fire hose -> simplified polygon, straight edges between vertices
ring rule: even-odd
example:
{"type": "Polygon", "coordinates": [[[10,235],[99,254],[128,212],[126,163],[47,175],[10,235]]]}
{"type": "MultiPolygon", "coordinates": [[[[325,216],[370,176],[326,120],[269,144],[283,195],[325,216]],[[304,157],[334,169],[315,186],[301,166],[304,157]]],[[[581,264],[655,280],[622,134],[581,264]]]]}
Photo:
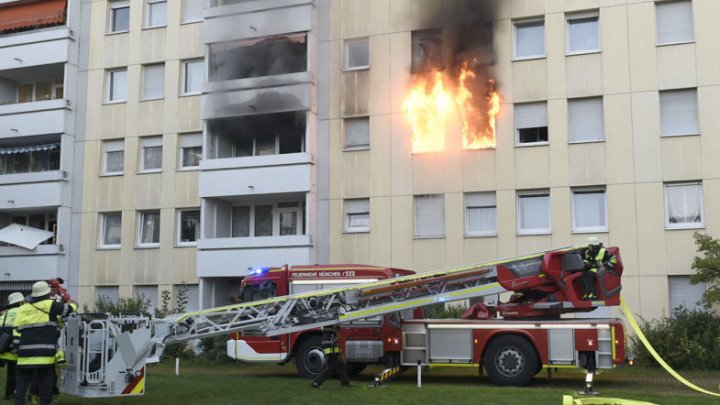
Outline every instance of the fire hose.
{"type": "Polygon", "coordinates": [[[621,295],[620,303],[623,314],[627,319],[638,337],[648,351],[659,364],[670,374],[677,380],[689,388],[702,393],[720,398],[720,393],[713,392],[702,388],[694,384],[683,377],[667,364],[655,350],[650,343],[640,328],[628,306],[621,295]]]}

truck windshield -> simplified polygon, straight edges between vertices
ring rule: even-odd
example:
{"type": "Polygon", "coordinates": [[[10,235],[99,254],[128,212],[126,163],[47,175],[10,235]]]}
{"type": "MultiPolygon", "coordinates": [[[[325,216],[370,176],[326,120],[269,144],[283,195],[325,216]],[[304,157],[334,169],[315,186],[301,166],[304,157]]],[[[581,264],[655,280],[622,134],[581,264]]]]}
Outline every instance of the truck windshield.
{"type": "Polygon", "coordinates": [[[261,300],[274,297],[276,296],[277,292],[276,284],[269,281],[267,281],[260,284],[252,285],[245,285],[242,290],[241,301],[245,303],[245,302],[249,302],[261,300]]]}

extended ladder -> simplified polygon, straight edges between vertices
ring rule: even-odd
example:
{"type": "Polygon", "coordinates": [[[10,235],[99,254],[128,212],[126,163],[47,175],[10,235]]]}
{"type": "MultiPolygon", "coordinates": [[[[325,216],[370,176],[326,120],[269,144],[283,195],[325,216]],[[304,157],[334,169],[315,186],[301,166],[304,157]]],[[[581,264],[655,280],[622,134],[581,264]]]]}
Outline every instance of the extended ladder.
{"type": "Polygon", "coordinates": [[[532,255],[484,263],[443,271],[411,275],[348,287],[310,292],[215,308],[206,310],[174,315],[153,321],[153,350],[148,362],[159,361],[166,343],[226,334],[238,331],[274,336],[338,323],[342,323],[434,304],[496,294],[507,291],[497,281],[497,265],[522,265],[528,261],[542,260],[544,252],[532,255]]]}

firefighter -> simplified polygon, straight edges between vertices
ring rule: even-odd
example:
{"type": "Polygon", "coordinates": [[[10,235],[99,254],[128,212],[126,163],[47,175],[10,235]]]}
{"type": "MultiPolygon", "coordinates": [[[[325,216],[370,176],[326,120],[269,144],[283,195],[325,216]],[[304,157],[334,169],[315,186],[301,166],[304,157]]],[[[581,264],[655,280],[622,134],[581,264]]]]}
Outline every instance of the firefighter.
{"type": "Polygon", "coordinates": [[[19,309],[15,320],[14,339],[13,345],[18,349],[17,374],[17,394],[15,398],[15,404],[25,404],[27,391],[31,383],[36,383],[41,404],[50,404],[53,398],[53,386],[55,379],[55,367],[58,342],[57,322],[59,318],[65,317],[76,310],[78,306],[76,302],[64,303],[50,299],[51,288],[46,281],[37,281],[32,288],[32,301],[24,304],[19,309]]]}
{"type": "Polygon", "coordinates": [[[588,238],[588,247],[585,252],[584,259],[585,267],[583,277],[585,292],[583,299],[597,299],[596,286],[597,275],[598,269],[603,267],[612,270],[617,262],[617,258],[609,251],[605,248],[597,237],[593,236],[588,238]]]}
{"type": "Polygon", "coordinates": [[[339,347],[338,342],[340,333],[338,324],[331,326],[324,326],[322,329],[322,346],[326,362],[326,368],[313,380],[312,387],[317,388],[321,388],[322,383],[333,375],[340,379],[341,386],[346,387],[350,386],[348,378],[346,365],[344,357],[339,347]]]}
{"type": "MultiPolygon", "coordinates": [[[[13,292],[8,297],[8,305],[6,311],[2,314],[1,319],[0,333],[7,334],[12,339],[15,320],[19,308],[24,302],[24,297],[22,293],[18,292],[13,292]]],[[[16,383],[16,366],[18,357],[16,351],[11,347],[5,352],[0,354],[0,361],[7,366],[7,371],[5,391],[4,399],[9,400],[15,397],[16,383]]]]}

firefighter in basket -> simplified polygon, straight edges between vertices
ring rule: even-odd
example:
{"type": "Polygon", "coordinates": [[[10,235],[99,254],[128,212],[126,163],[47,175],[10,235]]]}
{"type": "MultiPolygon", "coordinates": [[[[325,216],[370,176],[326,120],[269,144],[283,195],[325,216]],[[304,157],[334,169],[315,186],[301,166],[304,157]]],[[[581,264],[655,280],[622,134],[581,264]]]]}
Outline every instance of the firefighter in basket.
{"type": "Polygon", "coordinates": [[[617,258],[608,250],[605,248],[597,237],[592,236],[588,238],[588,246],[585,252],[584,259],[585,268],[583,275],[583,281],[585,289],[585,293],[582,298],[585,299],[597,299],[596,285],[598,269],[605,268],[612,270],[617,262],[617,258]]]}

